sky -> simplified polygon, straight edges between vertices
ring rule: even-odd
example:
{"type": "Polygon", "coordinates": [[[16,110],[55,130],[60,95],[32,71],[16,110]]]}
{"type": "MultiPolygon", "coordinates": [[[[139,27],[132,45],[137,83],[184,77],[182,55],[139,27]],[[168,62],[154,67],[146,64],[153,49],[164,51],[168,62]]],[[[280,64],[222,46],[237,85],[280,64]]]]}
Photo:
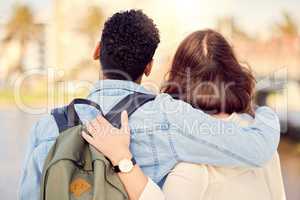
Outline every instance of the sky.
{"type": "MultiPolygon", "coordinates": [[[[172,12],[172,19],[175,15],[178,23],[182,23],[186,26],[188,31],[194,27],[200,28],[213,26],[217,17],[228,16],[234,16],[237,23],[249,32],[255,32],[264,29],[269,29],[274,22],[280,22],[281,18],[281,13],[284,11],[288,11],[297,21],[300,26],[300,0],[162,0],[135,0],[139,2],[144,1],[153,11],[157,11],[164,15],[169,13],[167,12],[172,12]]],[[[52,0],[0,0],[0,23],[5,23],[9,16],[12,6],[17,2],[30,4],[38,17],[38,21],[43,21],[47,22],[51,14],[51,10],[52,0]]],[[[99,5],[109,9],[113,12],[120,9],[126,9],[133,5],[133,0],[127,0],[132,3],[127,5],[124,0],[94,0],[94,2],[99,2],[99,5]]],[[[65,0],[73,3],[75,1],[69,0],[65,0]]]]}

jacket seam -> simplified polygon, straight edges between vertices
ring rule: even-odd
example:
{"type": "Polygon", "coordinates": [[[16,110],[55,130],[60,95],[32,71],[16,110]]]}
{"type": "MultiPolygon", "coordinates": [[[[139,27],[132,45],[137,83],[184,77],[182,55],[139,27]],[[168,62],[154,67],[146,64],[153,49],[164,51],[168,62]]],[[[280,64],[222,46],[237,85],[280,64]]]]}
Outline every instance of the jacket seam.
{"type": "Polygon", "coordinates": [[[171,150],[174,156],[176,161],[180,160],[179,159],[179,157],[177,151],[176,151],[172,135],[170,131],[170,123],[167,117],[166,113],[163,113],[165,121],[166,125],[167,123],[168,129],[169,131],[167,132],[168,140],[171,150]]]}
{"type": "Polygon", "coordinates": [[[149,135],[151,146],[152,151],[154,160],[154,167],[153,176],[156,181],[157,178],[157,173],[159,166],[159,162],[158,155],[155,144],[154,143],[154,139],[152,134],[149,135]]]}

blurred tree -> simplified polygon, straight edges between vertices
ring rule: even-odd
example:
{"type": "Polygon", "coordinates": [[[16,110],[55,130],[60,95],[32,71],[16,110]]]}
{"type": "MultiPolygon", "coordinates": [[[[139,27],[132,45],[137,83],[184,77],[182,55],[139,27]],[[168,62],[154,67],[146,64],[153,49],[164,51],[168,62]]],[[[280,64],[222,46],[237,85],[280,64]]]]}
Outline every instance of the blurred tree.
{"type": "Polygon", "coordinates": [[[88,37],[89,43],[90,46],[93,47],[99,36],[101,29],[99,29],[103,26],[104,16],[101,8],[97,6],[90,6],[87,11],[86,15],[83,17],[83,21],[81,23],[79,27],[79,31],[88,37]]]}
{"type": "Polygon", "coordinates": [[[3,43],[8,43],[14,40],[18,42],[20,46],[20,55],[17,61],[15,66],[10,69],[8,75],[12,74],[13,73],[23,72],[24,70],[23,62],[27,46],[29,41],[31,40],[35,40],[38,36],[38,35],[40,28],[34,21],[34,16],[33,12],[29,6],[20,4],[18,4],[14,6],[12,14],[6,25],[6,34],[3,40],[3,43]]]}
{"type": "Polygon", "coordinates": [[[249,40],[253,39],[248,35],[246,31],[245,31],[238,25],[233,17],[222,17],[217,20],[217,30],[223,34],[227,37],[231,38],[240,38],[248,40],[249,40]]]}
{"type": "MultiPolygon", "coordinates": [[[[103,12],[101,8],[97,6],[89,6],[87,10],[85,15],[83,19],[77,28],[77,31],[87,37],[88,41],[89,48],[92,50],[95,46],[97,41],[99,41],[100,38],[101,28],[103,26],[104,20],[104,16],[103,12]]],[[[93,69],[97,69],[98,71],[98,63],[94,62],[92,59],[88,58],[84,59],[79,63],[69,72],[68,77],[73,79],[75,78],[79,78],[82,74],[82,66],[85,66],[93,70],[93,69]]]]}
{"type": "Polygon", "coordinates": [[[291,15],[287,12],[283,12],[283,22],[281,23],[277,23],[275,26],[275,30],[279,32],[282,36],[295,37],[299,36],[299,32],[298,27],[296,22],[291,15]]]}

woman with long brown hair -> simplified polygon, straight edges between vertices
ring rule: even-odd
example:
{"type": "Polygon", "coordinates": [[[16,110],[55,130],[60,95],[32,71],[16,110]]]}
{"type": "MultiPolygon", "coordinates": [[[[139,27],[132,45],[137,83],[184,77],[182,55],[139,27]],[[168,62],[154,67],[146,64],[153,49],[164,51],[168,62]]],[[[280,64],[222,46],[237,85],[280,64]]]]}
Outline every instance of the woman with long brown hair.
{"type": "Polygon", "coordinates": [[[244,113],[253,114],[251,105],[255,84],[255,80],[250,70],[239,63],[231,47],[222,35],[212,30],[196,31],[188,36],[179,46],[174,57],[168,79],[162,89],[162,92],[170,94],[178,98],[191,104],[192,106],[208,112],[212,114],[217,114],[224,113],[228,114],[237,113],[244,113]]]}
{"type": "MultiPolygon", "coordinates": [[[[251,123],[254,115],[252,104],[255,85],[255,80],[250,70],[246,67],[241,65],[238,61],[231,46],[222,35],[212,30],[204,30],[192,33],[181,43],[176,52],[172,64],[166,83],[162,86],[162,91],[191,104],[193,107],[198,108],[210,114],[214,117],[232,121],[241,125],[246,125],[251,123]]],[[[255,199],[272,200],[276,199],[280,200],[285,199],[278,154],[275,154],[272,160],[262,168],[218,167],[204,164],[200,165],[182,162],[177,165],[169,174],[166,179],[162,190],[150,180],[145,184],[145,176],[139,168],[135,168],[130,174],[120,174],[120,177],[130,197],[141,200],[164,199],[176,200],[225,199],[255,199]]],[[[128,134],[128,119],[124,113],[122,117],[123,124],[122,129],[118,129],[111,127],[112,131],[117,133],[128,134]]],[[[101,127],[109,127],[109,123],[102,119],[101,127]]],[[[103,128],[100,130],[93,130],[100,134],[106,134],[102,131],[107,131],[107,128],[103,128]]],[[[101,145],[94,144],[94,146],[101,151],[101,145]]],[[[117,147],[111,147],[110,151],[117,151],[117,147]]],[[[89,141],[89,137],[85,134],[82,136],[89,141]]],[[[120,141],[120,145],[124,145],[124,141],[120,141]]],[[[128,139],[125,143],[130,141],[128,135],[128,139]]]]}

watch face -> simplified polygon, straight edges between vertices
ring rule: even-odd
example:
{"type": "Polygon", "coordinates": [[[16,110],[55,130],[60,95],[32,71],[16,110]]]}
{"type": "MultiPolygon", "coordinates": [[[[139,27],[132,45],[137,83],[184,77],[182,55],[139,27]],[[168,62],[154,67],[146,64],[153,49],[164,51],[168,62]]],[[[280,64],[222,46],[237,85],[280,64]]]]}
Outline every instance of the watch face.
{"type": "Polygon", "coordinates": [[[127,159],[124,159],[120,161],[119,164],[119,168],[121,172],[127,173],[131,171],[133,167],[133,165],[132,161],[127,159]]]}

